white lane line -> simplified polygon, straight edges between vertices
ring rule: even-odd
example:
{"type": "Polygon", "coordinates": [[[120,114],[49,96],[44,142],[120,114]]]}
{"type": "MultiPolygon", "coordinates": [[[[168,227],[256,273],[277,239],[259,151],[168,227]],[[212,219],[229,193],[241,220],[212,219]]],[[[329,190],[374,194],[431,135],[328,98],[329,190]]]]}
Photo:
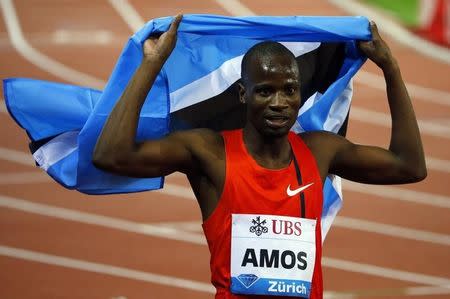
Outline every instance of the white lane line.
{"type": "Polygon", "coordinates": [[[239,16],[252,16],[256,14],[250,9],[239,1],[237,0],[215,0],[215,2],[221,6],[221,7],[232,15],[239,16]]]}
{"type": "Polygon", "coordinates": [[[177,221],[173,222],[162,222],[152,223],[152,224],[163,227],[167,227],[174,228],[181,231],[186,231],[194,233],[202,233],[202,226],[201,222],[197,221],[177,221]]]}
{"type": "Polygon", "coordinates": [[[180,235],[179,231],[169,227],[161,227],[154,225],[141,223],[105,216],[84,212],[42,204],[32,202],[7,196],[0,195],[0,206],[3,207],[55,218],[83,223],[100,226],[113,229],[151,236],[161,237],[174,240],[183,241],[196,244],[206,244],[205,238],[201,235],[186,232],[180,235]]]}
{"type": "Polygon", "coordinates": [[[326,257],[322,257],[322,264],[325,266],[336,269],[345,271],[361,273],[368,275],[379,276],[386,278],[403,281],[412,282],[423,285],[423,284],[440,287],[450,285],[450,279],[442,277],[427,275],[405,271],[403,271],[367,264],[348,261],[332,258],[326,257]]]}
{"type": "MultiPolygon", "coordinates": [[[[174,238],[178,241],[177,237],[173,237],[177,231],[181,230],[185,231],[191,229],[194,233],[186,233],[182,240],[188,239],[192,242],[199,244],[204,244],[204,237],[194,232],[201,230],[201,224],[198,222],[175,222],[152,224],[145,224],[104,216],[46,205],[40,204],[5,196],[0,196],[0,206],[21,210],[26,212],[35,213],[46,216],[92,224],[144,234],[153,235],[162,229],[168,234],[168,238],[174,238]],[[183,228],[186,224],[189,229],[183,228]]],[[[450,236],[448,235],[430,232],[422,230],[410,229],[398,226],[368,221],[347,217],[338,216],[335,221],[335,225],[346,228],[370,232],[418,241],[429,242],[444,245],[450,245],[450,236]]],[[[159,192],[169,195],[194,200],[193,196],[187,195],[192,192],[189,188],[166,184],[166,187],[159,192]]]]}
{"type": "Polygon", "coordinates": [[[399,226],[386,224],[359,219],[341,216],[337,216],[333,222],[333,226],[362,231],[386,235],[398,238],[404,238],[413,240],[426,242],[449,246],[450,246],[450,235],[448,235],[421,230],[406,228],[399,226]]]}
{"type": "Polygon", "coordinates": [[[52,181],[50,176],[41,171],[36,171],[32,172],[19,172],[11,173],[13,172],[4,173],[0,173],[0,185],[20,185],[24,184],[43,183],[47,183],[52,181]]]}
{"type": "Polygon", "coordinates": [[[450,161],[446,160],[439,159],[428,156],[427,155],[426,160],[427,168],[430,170],[436,170],[438,171],[450,173],[450,161]]]}
{"type": "MultiPolygon", "coordinates": [[[[56,266],[90,272],[98,273],[112,276],[141,281],[196,291],[200,292],[211,293],[215,292],[214,287],[207,283],[158,274],[135,270],[127,268],[114,266],[106,264],[98,263],[50,254],[8,246],[0,245],[0,255],[7,257],[56,266]]],[[[450,293],[449,286],[440,286],[438,287],[432,286],[430,287],[410,287],[396,290],[392,290],[397,296],[410,295],[437,295],[450,293]]],[[[344,293],[336,292],[324,292],[324,298],[329,299],[344,299],[357,298],[365,292],[344,293]]],[[[113,298],[117,299],[126,297],[120,296],[113,298]]]]}
{"type": "Polygon", "coordinates": [[[425,192],[415,191],[403,188],[397,187],[393,187],[385,185],[373,185],[361,184],[353,182],[347,180],[343,180],[343,185],[344,193],[346,189],[347,190],[379,197],[403,201],[410,202],[444,208],[450,208],[450,198],[446,196],[429,193],[425,192]]]}
{"type": "MultiPolygon", "coordinates": [[[[0,147],[0,159],[1,159],[13,162],[24,165],[33,166],[35,165],[32,155],[27,153],[2,147],[0,147]]],[[[448,173],[450,173],[450,161],[436,158],[428,156],[426,156],[427,168],[430,170],[438,171],[448,173]]]]}
{"type": "Polygon", "coordinates": [[[450,285],[446,285],[448,286],[434,287],[426,287],[428,286],[422,287],[411,287],[403,289],[402,292],[405,295],[416,296],[433,295],[437,295],[450,294],[450,285]]]}
{"type": "MultiPolygon", "coordinates": [[[[450,106],[450,92],[448,92],[411,83],[406,82],[405,84],[413,102],[418,99],[422,99],[429,103],[429,102],[447,106],[450,106]]],[[[359,70],[355,77],[355,82],[365,85],[371,88],[380,90],[385,92],[386,88],[385,81],[383,76],[378,75],[368,72],[359,70]]]]}
{"type": "Polygon", "coordinates": [[[134,8],[127,0],[109,0],[109,2],[115,10],[125,21],[133,33],[139,30],[140,28],[144,26],[145,22],[143,18],[140,15],[134,8]]]}
{"type": "Polygon", "coordinates": [[[57,29],[46,39],[53,43],[63,45],[106,45],[110,44],[114,42],[114,32],[107,30],[77,30],[57,29]]]}
{"type": "MultiPolygon", "coordinates": [[[[391,128],[391,116],[388,114],[380,112],[372,111],[368,109],[358,107],[355,105],[350,106],[350,120],[354,119],[355,120],[375,125],[384,127],[391,128]]],[[[433,122],[420,120],[417,120],[420,132],[425,135],[427,135],[441,138],[450,139],[450,126],[433,122]]]]}
{"type": "MultiPolygon", "coordinates": [[[[450,246],[450,235],[437,233],[421,230],[405,228],[400,226],[386,224],[359,219],[341,216],[337,216],[333,223],[333,227],[339,227],[354,230],[358,230],[373,233],[400,238],[408,239],[412,240],[438,244],[441,245],[450,246]]],[[[173,222],[163,222],[153,223],[153,224],[164,227],[169,227],[183,231],[202,233],[202,227],[200,221],[177,221],[173,222]]]]}
{"type": "MultiPolygon", "coordinates": [[[[215,293],[214,287],[209,284],[197,281],[189,280],[175,277],[152,273],[104,264],[55,255],[47,254],[40,252],[18,248],[8,246],[0,245],[0,255],[7,257],[56,266],[90,272],[98,273],[112,276],[158,284],[173,287],[208,293],[215,293]]],[[[433,286],[431,287],[410,287],[397,290],[392,290],[395,294],[400,296],[405,295],[433,295],[446,294],[450,293],[449,286],[441,286],[437,287],[433,286]]],[[[336,292],[324,292],[324,298],[329,299],[344,299],[357,298],[365,292],[344,293],[336,292]]],[[[117,299],[126,297],[120,296],[113,298],[117,299]]]]}
{"type": "Polygon", "coordinates": [[[441,295],[450,294],[450,285],[444,285],[439,287],[433,286],[424,286],[410,287],[398,288],[376,289],[362,290],[340,293],[336,293],[339,295],[344,294],[348,294],[354,297],[351,298],[359,298],[393,297],[398,298],[408,296],[414,296],[437,295],[441,295]]]}
{"type": "MultiPolygon", "coordinates": [[[[450,208],[450,198],[446,196],[424,192],[409,190],[404,188],[387,186],[360,184],[344,180],[344,190],[347,190],[370,195],[378,196],[391,199],[411,202],[446,208],[450,208]]],[[[22,152],[0,147],[0,159],[18,163],[23,165],[34,166],[35,164],[30,154],[27,154],[22,152]]],[[[166,183],[164,189],[156,192],[163,192],[170,195],[181,197],[195,199],[194,195],[191,189],[187,187],[166,183]]],[[[432,164],[428,165],[429,169],[441,171],[450,172],[448,167],[450,162],[436,159],[432,159],[432,164]]],[[[181,177],[183,174],[176,173],[171,175],[173,177],[181,177]]]]}
{"type": "MultiPolygon", "coordinates": [[[[55,218],[94,225],[130,232],[196,244],[203,245],[207,245],[203,235],[190,233],[172,228],[139,223],[105,216],[42,204],[0,195],[0,207],[8,208],[55,218]]],[[[354,272],[400,280],[435,286],[450,285],[450,280],[446,278],[428,275],[382,267],[361,263],[353,262],[332,258],[323,257],[323,265],[327,267],[337,268],[341,270],[354,272]]]]}
{"type": "MultiPolygon", "coordinates": [[[[372,222],[353,218],[338,216],[334,223],[335,226],[381,234],[397,237],[445,245],[450,245],[450,236],[421,230],[412,229],[386,224],[376,222],[372,222]]],[[[41,172],[23,172],[21,173],[14,173],[0,174],[0,185],[10,184],[39,183],[52,181],[50,177],[41,172]]],[[[166,183],[164,189],[155,191],[173,196],[195,200],[194,194],[190,188],[182,186],[166,183]]],[[[171,227],[175,226],[175,228],[186,227],[185,230],[196,231],[201,230],[201,225],[196,222],[190,222],[186,223],[159,223],[158,226],[171,227]]],[[[354,188],[356,192],[367,191],[364,187],[359,188],[354,188]]],[[[377,190],[370,195],[380,195],[377,190]]],[[[345,184],[345,189],[350,189],[349,186],[345,184]]],[[[399,193],[403,193],[403,191],[396,191],[399,193]]],[[[419,198],[424,197],[419,194],[419,198]]],[[[410,198],[407,194],[406,198],[410,198]]]]}
{"type": "Polygon", "coordinates": [[[85,271],[109,275],[124,278],[142,281],[173,287],[181,288],[200,292],[215,293],[214,289],[210,284],[186,279],[135,270],[127,268],[92,262],[60,256],[47,254],[29,250],[0,245],[0,255],[35,262],[85,271]]]}
{"type": "MultiPolygon", "coordinates": [[[[113,45],[111,46],[122,45],[124,40],[128,39],[128,36],[117,36],[114,32],[107,30],[79,30],[57,29],[55,31],[50,33],[46,32],[40,33],[27,34],[27,39],[29,44],[46,46],[50,45],[67,45],[106,46],[113,45]]],[[[0,35],[0,48],[5,47],[11,47],[12,44],[7,35],[5,36],[0,35]]]]}
{"type": "Polygon", "coordinates": [[[344,293],[329,291],[324,291],[323,294],[323,298],[326,299],[355,299],[358,297],[350,293],[344,293]]]}
{"type": "Polygon", "coordinates": [[[3,113],[8,113],[5,101],[3,101],[5,100],[0,98],[0,112],[3,113]]]}
{"type": "Polygon", "coordinates": [[[10,149],[2,147],[0,147],[0,159],[12,162],[23,165],[30,166],[34,166],[36,165],[32,156],[31,153],[27,153],[20,151],[10,149]]]}
{"type": "Polygon", "coordinates": [[[432,43],[413,34],[393,21],[374,10],[360,3],[359,1],[349,0],[344,1],[340,0],[328,0],[336,6],[354,15],[364,15],[370,19],[375,20],[380,31],[394,39],[403,45],[432,58],[437,59],[450,65],[450,50],[432,43]]]}
{"type": "MultiPolygon", "coordinates": [[[[384,198],[422,204],[442,208],[450,208],[450,197],[429,193],[410,190],[404,188],[387,186],[361,184],[345,180],[343,180],[343,185],[344,193],[346,190],[384,198]]],[[[165,182],[164,188],[160,191],[171,195],[194,200],[195,196],[190,188],[165,182]]],[[[178,176],[178,173],[171,176],[178,176]]]]}
{"type": "Polygon", "coordinates": [[[0,5],[6,25],[9,37],[13,46],[22,57],[41,69],[42,69],[53,75],[64,79],[70,82],[100,89],[105,85],[104,81],[87,74],[78,71],[68,67],[39,52],[28,43],[23,34],[14,5],[12,0],[1,0],[0,5]]]}
{"type": "Polygon", "coordinates": [[[256,14],[248,7],[238,0],[229,1],[225,0],[214,0],[215,2],[231,15],[236,16],[255,16],[256,14]]]}
{"type": "Polygon", "coordinates": [[[163,189],[156,190],[156,192],[158,192],[163,193],[168,195],[182,198],[196,201],[195,195],[190,187],[187,187],[179,185],[168,183],[164,183],[164,185],[163,189]]]}

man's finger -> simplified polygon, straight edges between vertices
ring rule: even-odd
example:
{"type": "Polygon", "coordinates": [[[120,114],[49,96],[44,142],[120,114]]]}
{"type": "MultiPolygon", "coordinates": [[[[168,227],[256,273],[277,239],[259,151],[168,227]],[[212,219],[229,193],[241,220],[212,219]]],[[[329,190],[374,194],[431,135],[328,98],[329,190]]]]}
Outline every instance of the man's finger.
{"type": "Polygon", "coordinates": [[[183,17],[183,15],[182,14],[178,14],[174,19],[171,24],[169,30],[171,32],[176,32],[183,17]]]}
{"type": "Polygon", "coordinates": [[[377,25],[374,21],[370,21],[370,28],[373,36],[375,33],[375,35],[379,35],[377,25]]]}

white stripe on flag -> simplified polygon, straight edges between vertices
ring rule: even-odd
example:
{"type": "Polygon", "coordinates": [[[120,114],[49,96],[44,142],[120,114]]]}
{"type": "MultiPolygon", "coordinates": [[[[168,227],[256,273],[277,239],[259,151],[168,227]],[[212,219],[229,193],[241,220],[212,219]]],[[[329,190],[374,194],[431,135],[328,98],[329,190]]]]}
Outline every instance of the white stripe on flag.
{"type": "MultiPolygon", "coordinates": [[[[170,104],[171,102],[170,112],[174,112],[216,96],[223,92],[232,84],[238,80],[241,76],[241,62],[244,55],[241,55],[226,61],[217,69],[207,75],[188,84],[171,93],[170,94],[170,104]]],[[[317,49],[321,44],[317,42],[280,42],[285,46],[296,56],[299,56],[317,49]]]]}
{"type": "Polygon", "coordinates": [[[350,107],[352,97],[353,93],[353,85],[351,79],[349,83],[340,96],[333,102],[328,114],[327,118],[323,126],[324,130],[332,132],[337,133],[342,126],[348,114],[350,107]]]}
{"type": "Polygon", "coordinates": [[[240,78],[240,66],[243,56],[242,55],[226,61],[219,67],[219,68],[205,76],[192,82],[177,90],[171,93],[170,94],[170,112],[174,112],[203,101],[218,95],[224,91],[236,81],[240,78]]]}
{"type": "Polygon", "coordinates": [[[326,214],[322,216],[321,224],[322,234],[322,241],[323,243],[338,213],[342,206],[343,201],[342,188],[342,180],[339,176],[333,175],[329,175],[328,177],[331,181],[333,188],[337,193],[339,197],[330,205],[326,214]]]}
{"type": "Polygon", "coordinates": [[[71,131],[62,134],[52,139],[47,143],[40,147],[33,155],[34,158],[41,168],[46,171],[54,164],[63,159],[69,155],[78,148],[78,137],[79,131],[71,131]]]}

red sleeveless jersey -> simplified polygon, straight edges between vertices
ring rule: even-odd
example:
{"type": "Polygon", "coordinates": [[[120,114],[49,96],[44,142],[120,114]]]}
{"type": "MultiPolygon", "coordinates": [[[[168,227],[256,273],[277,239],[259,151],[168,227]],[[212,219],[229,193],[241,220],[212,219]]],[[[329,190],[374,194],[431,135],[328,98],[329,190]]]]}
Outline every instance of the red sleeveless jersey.
{"type": "MultiPolygon", "coordinates": [[[[291,190],[299,189],[294,162],[282,169],[276,170],[267,169],[257,164],[248,152],[243,141],[242,129],[222,132],[224,140],[226,157],[226,175],[223,192],[217,206],[211,215],[203,224],[203,228],[208,244],[211,255],[210,265],[212,276],[211,280],[216,289],[216,299],[233,298],[281,298],[272,296],[257,296],[235,295],[230,293],[231,223],[231,214],[261,214],[300,217],[302,208],[299,196],[288,196],[287,191],[289,184],[291,190]]],[[[323,298],[323,293],[321,263],[322,250],[321,231],[320,227],[323,201],[322,183],[315,159],[310,151],[300,137],[291,131],[288,138],[300,170],[303,185],[314,183],[303,191],[305,218],[317,219],[316,238],[316,257],[310,298],[323,298]]]]}

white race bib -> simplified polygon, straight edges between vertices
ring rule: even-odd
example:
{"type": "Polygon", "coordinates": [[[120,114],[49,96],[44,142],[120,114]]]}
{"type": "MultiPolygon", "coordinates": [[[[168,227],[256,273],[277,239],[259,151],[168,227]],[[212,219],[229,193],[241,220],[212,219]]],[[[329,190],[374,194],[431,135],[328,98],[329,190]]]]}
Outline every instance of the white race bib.
{"type": "Polygon", "coordinates": [[[231,263],[231,293],[238,294],[284,296],[293,296],[309,298],[315,261],[316,249],[315,242],[316,220],[302,218],[268,215],[232,214],[231,263]]]}

